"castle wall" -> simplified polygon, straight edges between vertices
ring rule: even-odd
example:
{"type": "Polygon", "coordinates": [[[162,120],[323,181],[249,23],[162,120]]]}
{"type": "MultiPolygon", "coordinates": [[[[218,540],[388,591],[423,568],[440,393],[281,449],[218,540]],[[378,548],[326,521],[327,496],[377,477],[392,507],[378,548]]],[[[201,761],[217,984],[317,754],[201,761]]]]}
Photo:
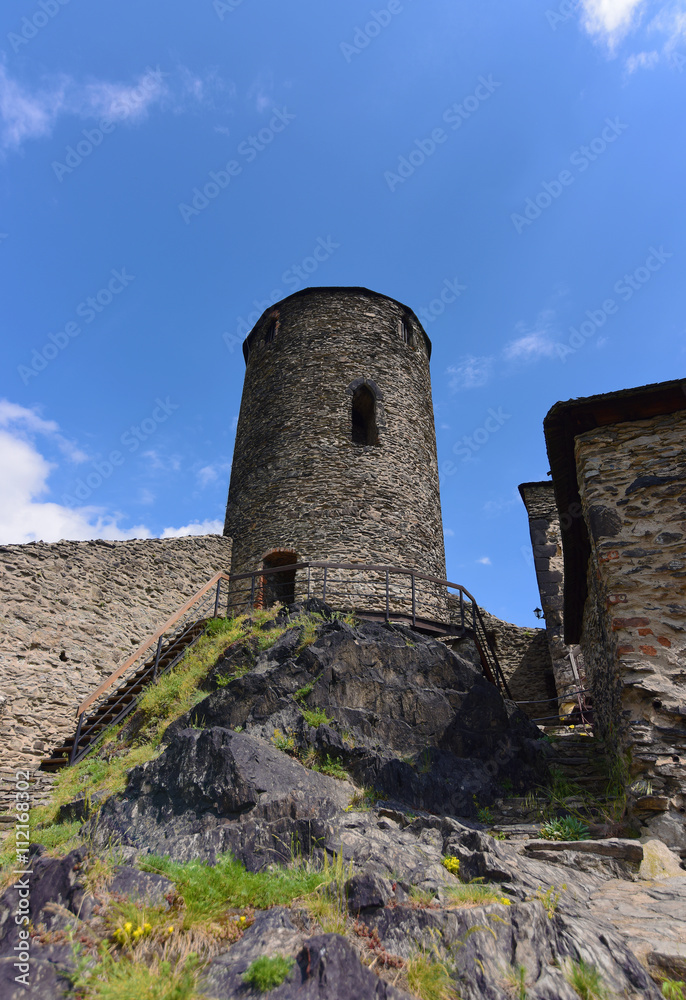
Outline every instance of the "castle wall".
{"type": "Polygon", "coordinates": [[[0,546],[0,777],[21,766],[35,767],[50,748],[74,732],[76,706],[217,571],[229,572],[231,540],[220,535],[125,541],[67,541],[0,546]]]}
{"type": "Polygon", "coordinates": [[[553,716],[557,711],[556,692],[548,638],[544,629],[525,628],[501,620],[481,608],[486,630],[491,640],[514,701],[522,703],[522,709],[531,719],[553,716]]]}
{"type": "MultiPolygon", "coordinates": [[[[546,625],[546,631],[561,714],[574,709],[578,705],[576,693],[579,689],[579,679],[575,674],[570,657],[570,648],[565,644],[563,636],[563,605],[564,571],[560,521],[552,482],[523,483],[520,492],[527,509],[537,582],[546,625]]],[[[581,674],[581,665],[577,647],[573,652],[576,658],[577,668],[581,674]]]]}
{"type": "Polygon", "coordinates": [[[652,822],[660,824],[671,823],[680,833],[674,844],[686,850],[686,829],[683,809],[686,804],[686,703],[684,686],[686,668],[686,413],[682,412],[597,428],[577,436],[575,448],[579,488],[591,546],[589,589],[582,640],[589,682],[593,692],[596,719],[602,735],[630,747],[633,773],[651,780],[653,794],[670,800],[670,811],[652,822]]]}
{"type": "MultiPolygon", "coordinates": [[[[399,303],[363,289],[308,289],[277,304],[261,318],[247,342],[250,347],[236,438],[225,530],[234,538],[233,565],[235,573],[259,570],[267,553],[280,550],[296,553],[299,560],[367,563],[409,567],[445,580],[445,563],[429,366],[429,342],[414,314],[399,303]],[[377,444],[355,444],[351,437],[353,392],[358,383],[367,383],[376,395],[377,444]],[[404,342],[401,323],[409,333],[411,343],[404,342]]],[[[445,597],[427,584],[418,596],[418,613],[431,618],[445,613],[445,597]]],[[[374,587],[377,607],[383,598],[379,577],[374,587]]]]}

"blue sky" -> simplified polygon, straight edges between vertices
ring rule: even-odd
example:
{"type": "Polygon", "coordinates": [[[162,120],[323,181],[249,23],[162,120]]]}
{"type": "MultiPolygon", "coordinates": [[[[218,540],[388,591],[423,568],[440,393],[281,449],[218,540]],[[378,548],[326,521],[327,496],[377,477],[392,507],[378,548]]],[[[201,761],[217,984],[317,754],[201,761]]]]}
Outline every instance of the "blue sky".
{"type": "Polygon", "coordinates": [[[555,401],[679,377],[684,372],[684,99],[686,83],[686,1],[614,0],[472,0],[278,4],[275,0],[125,0],[87,4],[78,0],[5,1],[0,16],[0,250],[3,357],[0,414],[0,541],[144,537],[221,530],[244,368],[239,342],[267,303],[307,285],[363,285],[402,300],[421,316],[433,344],[432,372],[449,579],[466,585],[490,611],[510,621],[531,625],[538,599],[518,483],[547,477],[542,418],[555,401]]]}

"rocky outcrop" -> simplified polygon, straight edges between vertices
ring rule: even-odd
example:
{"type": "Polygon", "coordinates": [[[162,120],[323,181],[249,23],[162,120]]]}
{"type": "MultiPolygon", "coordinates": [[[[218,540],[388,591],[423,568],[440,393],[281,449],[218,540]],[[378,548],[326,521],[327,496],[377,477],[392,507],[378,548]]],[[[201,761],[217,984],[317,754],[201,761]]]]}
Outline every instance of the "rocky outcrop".
{"type": "MultiPolygon", "coordinates": [[[[596,969],[607,989],[630,1000],[658,1000],[660,993],[648,973],[676,969],[686,934],[679,916],[666,934],[662,925],[686,900],[686,875],[651,884],[639,880],[644,848],[637,842],[612,839],[561,844],[496,841],[474,818],[476,802],[487,803],[505,779],[521,789],[545,776],[547,747],[535,728],[479,675],[474,648],[466,643],[458,653],[409,629],[327,620],[312,634],[292,627],[262,654],[251,643],[229,646],[207,678],[205,698],[167,730],[160,756],[130,771],[125,791],[99,802],[81,830],[85,846],[63,859],[36,858],[31,918],[48,932],[70,928],[84,940],[103,938],[102,907],[123,896],[166,913],[180,904],[170,881],[134,867],[150,853],[213,864],[221,852],[230,851],[253,873],[294,860],[315,868],[338,865],[337,933],[329,933],[303,900],[233,920],[231,940],[222,939],[208,957],[199,986],[207,997],[236,998],[254,995],[243,979],[256,958],[285,956],[287,972],[269,995],[282,1000],[399,999],[412,995],[410,974],[420,955],[439,963],[462,1000],[504,1000],[512,995],[512,976],[523,976],[530,1000],[576,1000],[568,979],[572,963],[582,960],[596,969]],[[88,890],[79,869],[87,853],[103,856],[115,850],[119,859],[106,888],[88,890]],[[631,891],[645,894],[639,928],[626,920],[631,891]]],[[[46,987],[40,997],[58,998],[74,958],[51,950],[56,940],[40,928],[33,939],[33,956],[46,987]]],[[[11,888],[0,901],[0,975],[7,977],[13,940],[11,888]]],[[[67,816],[88,814],[82,797],[64,812],[67,816]]],[[[134,716],[122,734],[133,739],[142,722],[134,716]]]]}

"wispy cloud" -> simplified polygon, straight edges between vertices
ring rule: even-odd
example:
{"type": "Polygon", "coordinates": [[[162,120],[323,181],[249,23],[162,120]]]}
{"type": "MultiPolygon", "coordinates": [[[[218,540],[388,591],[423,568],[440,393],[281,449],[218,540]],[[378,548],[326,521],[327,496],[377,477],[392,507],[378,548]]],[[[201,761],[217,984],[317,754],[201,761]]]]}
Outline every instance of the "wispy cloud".
{"type": "Polygon", "coordinates": [[[490,559],[487,555],[476,560],[477,563],[482,565],[491,566],[492,564],[490,559]]]}
{"type": "Polygon", "coordinates": [[[624,64],[629,75],[640,69],[653,69],[664,59],[673,56],[675,47],[686,40],[686,0],[621,0],[581,0],[581,22],[586,31],[605,46],[610,56],[615,56],[620,44],[631,35],[637,35],[640,28],[646,39],[650,37],[652,45],[642,46],[640,50],[627,56],[624,64]]]}
{"type": "Polygon", "coordinates": [[[114,122],[138,123],[146,119],[154,107],[179,114],[199,107],[226,111],[235,97],[235,85],[222,79],[214,68],[200,75],[181,65],[171,73],[149,67],[130,82],[115,82],[99,80],[80,82],[70,76],[62,75],[48,79],[37,86],[23,84],[9,74],[6,66],[0,62],[0,148],[5,151],[19,149],[26,140],[50,137],[59,118],[70,116],[86,119],[106,118],[114,122]]]}
{"type": "Polygon", "coordinates": [[[456,365],[448,367],[447,372],[451,377],[449,384],[450,389],[455,392],[467,389],[482,387],[489,381],[493,370],[494,358],[490,356],[479,356],[468,355],[456,365]]]}
{"type": "Polygon", "coordinates": [[[556,355],[556,347],[553,337],[556,313],[552,310],[545,310],[538,314],[535,324],[530,326],[522,320],[516,324],[515,329],[519,336],[507,344],[502,353],[506,361],[530,362],[556,355]]]}
{"type": "Polygon", "coordinates": [[[635,72],[639,69],[652,69],[660,62],[660,54],[654,50],[649,52],[641,52],[628,57],[625,64],[627,70],[630,74],[635,72]]]}

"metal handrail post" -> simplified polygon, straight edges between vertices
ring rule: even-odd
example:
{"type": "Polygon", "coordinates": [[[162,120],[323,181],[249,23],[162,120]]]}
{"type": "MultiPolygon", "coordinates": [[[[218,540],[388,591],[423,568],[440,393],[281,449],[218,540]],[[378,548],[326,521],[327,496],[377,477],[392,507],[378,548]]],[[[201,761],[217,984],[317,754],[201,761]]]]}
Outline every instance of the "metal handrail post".
{"type": "Polygon", "coordinates": [[[416,602],[415,581],[414,572],[411,575],[412,601],[412,618],[413,628],[416,624],[416,602]]]}
{"type": "Polygon", "coordinates": [[[328,568],[326,565],[324,569],[323,586],[323,595],[322,599],[325,604],[326,600],[327,577],[328,568]]]}
{"type": "Polygon", "coordinates": [[[465,626],[465,619],[464,596],[464,592],[460,589],[460,612],[461,628],[464,633],[465,626]]]}
{"type": "Polygon", "coordinates": [[[256,575],[254,572],[251,577],[251,586],[250,607],[252,608],[254,607],[255,591],[255,587],[256,575]]]}
{"type": "Polygon", "coordinates": [[[214,618],[218,617],[218,611],[220,598],[221,580],[217,581],[217,587],[214,608],[214,618]]]}
{"type": "Polygon", "coordinates": [[[156,680],[157,676],[159,662],[161,654],[163,639],[161,635],[158,640],[155,660],[153,672],[153,682],[156,680]]]}
{"type": "Polygon", "coordinates": [[[311,567],[308,563],[307,572],[307,600],[310,601],[311,591],[311,567]]]}
{"type": "Polygon", "coordinates": [[[385,575],[386,581],[386,619],[387,623],[390,619],[389,598],[389,571],[387,570],[385,575]]]}
{"type": "Polygon", "coordinates": [[[78,717],[77,728],[70,756],[70,764],[73,764],[76,755],[78,751],[78,745],[81,734],[84,713],[81,713],[78,717]]]}

